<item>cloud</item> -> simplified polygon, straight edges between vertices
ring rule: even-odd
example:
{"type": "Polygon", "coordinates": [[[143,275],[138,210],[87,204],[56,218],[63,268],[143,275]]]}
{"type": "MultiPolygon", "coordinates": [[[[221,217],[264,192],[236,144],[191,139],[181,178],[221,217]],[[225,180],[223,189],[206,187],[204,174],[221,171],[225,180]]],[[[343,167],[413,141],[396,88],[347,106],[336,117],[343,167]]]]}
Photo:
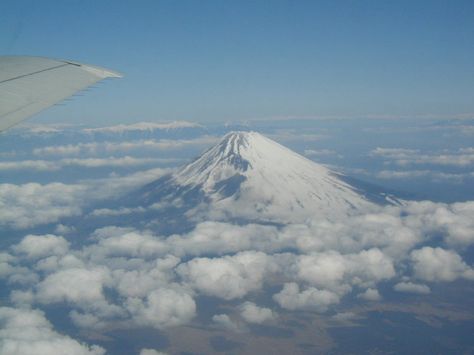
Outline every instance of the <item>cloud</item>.
{"type": "Polygon", "coordinates": [[[144,348],[143,350],[142,348],[139,354],[140,355],[167,355],[167,353],[161,352],[154,349],[150,349],[144,348]]]}
{"type": "Polygon", "coordinates": [[[89,180],[82,181],[87,188],[87,197],[88,201],[93,202],[99,199],[116,198],[117,196],[121,196],[137,188],[137,186],[142,186],[153,181],[170,172],[170,169],[154,168],[152,169],[142,170],[132,173],[133,174],[121,175],[115,174],[106,178],[89,180]]]}
{"type": "Polygon", "coordinates": [[[115,152],[141,150],[174,150],[188,147],[205,146],[209,146],[217,142],[219,138],[208,135],[190,139],[175,139],[145,140],[118,142],[105,142],[96,148],[96,150],[102,150],[106,152],[115,152]]]}
{"type": "Polygon", "coordinates": [[[13,290],[10,294],[10,299],[13,304],[22,307],[27,308],[32,304],[34,303],[34,294],[32,290],[28,290],[24,291],[20,290],[13,290]]]}
{"type": "Polygon", "coordinates": [[[35,183],[29,183],[24,185],[0,184],[0,225],[21,229],[31,227],[37,225],[55,222],[64,217],[76,216],[82,213],[81,205],[83,204],[86,187],[79,185],[68,185],[60,183],[54,183],[43,185],[35,183]]]}
{"type": "Polygon", "coordinates": [[[103,179],[89,180],[74,184],[52,183],[47,184],[29,183],[20,185],[8,184],[0,184],[0,226],[18,229],[30,228],[38,225],[58,222],[61,218],[81,215],[84,207],[98,200],[112,198],[124,194],[140,185],[153,181],[168,171],[163,169],[151,169],[124,176],[111,177],[103,179]]]}
{"type": "Polygon", "coordinates": [[[332,316],[330,319],[332,321],[338,326],[344,325],[347,326],[354,326],[358,324],[354,322],[357,320],[362,318],[357,314],[352,312],[339,312],[332,316]]]}
{"type": "Polygon", "coordinates": [[[126,303],[126,307],[133,316],[135,322],[141,325],[159,328],[182,325],[187,323],[196,315],[196,305],[192,297],[187,293],[182,290],[167,289],[159,288],[149,293],[145,300],[137,298],[129,298],[126,303]]]}
{"type": "Polygon", "coordinates": [[[167,239],[167,244],[171,246],[176,254],[181,255],[181,254],[188,255],[215,254],[219,255],[248,250],[273,251],[289,246],[283,240],[279,242],[280,233],[276,227],[256,224],[237,225],[221,222],[207,221],[198,224],[191,232],[183,235],[173,235],[167,239]]]}
{"type": "MultiPolygon", "coordinates": [[[[168,251],[168,246],[161,240],[148,233],[139,233],[139,232],[120,229],[110,228],[100,229],[93,234],[99,241],[88,250],[94,258],[100,260],[110,256],[121,256],[145,258],[155,257],[168,251]],[[112,234],[107,236],[107,233],[111,233],[112,234]]],[[[179,260],[176,256],[175,260],[179,260]]]]}
{"type": "Polygon", "coordinates": [[[91,212],[90,215],[97,217],[110,216],[117,216],[130,214],[135,213],[141,213],[146,211],[146,209],[142,207],[138,207],[134,208],[128,208],[110,209],[108,208],[96,209],[91,212]]]}
{"type": "Polygon", "coordinates": [[[74,226],[70,226],[62,224],[58,224],[56,227],[54,232],[57,234],[63,235],[67,235],[77,230],[76,229],[74,226]]]}
{"type": "Polygon", "coordinates": [[[441,235],[444,239],[445,243],[453,247],[466,247],[474,242],[474,235],[473,231],[474,223],[472,216],[474,209],[474,202],[470,201],[462,203],[446,204],[427,201],[420,201],[407,203],[397,212],[406,217],[402,217],[407,227],[414,231],[417,231],[426,239],[434,235],[441,235]]]}
{"type": "Polygon", "coordinates": [[[199,223],[193,231],[183,235],[174,235],[167,239],[167,243],[177,255],[187,254],[191,255],[236,253],[245,250],[257,250],[269,253],[291,249],[295,249],[304,254],[332,250],[344,254],[357,252],[376,247],[385,254],[393,258],[397,258],[405,254],[430,234],[436,231],[444,236],[452,244],[458,243],[466,245],[470,243],[470,233],[472,220],[469,216],[472,203],[463,203],[459,205],[450,205],[425,202],[408,202],[401,206],[386,206],[374,211],[358,214],[341,221],[314,220],[304,224],[291,224],[278,228],[274,226],[254,224],[239,225],[210,221],[199,223]],[[433,212],[438,211],[445,211],[450,218],[432,218],[433,212]]]}
{"type": "Polygon", "coordinates": [[[326,290],[320,290],[314,287],[310,287],[301,292],[297,283],[285,283],[283,289],[272,297],[282,308],[289,310],[310,310],[320,312],[325,312],[329,306],[339,303],[340,298],[336,293],[326,290]]]}
{"type": "Polygon", "coordinates": [[[248,301],[242,304],[241,304],[239,308],[241,317],[248,323],[252,323],[259,324],[276,319],[276,314],[272,310],[268,308],[258,306],[254,303],[248,301]]]}
{"type": "Polygon", "coordinates": [[[174,162],[178,160],[166,158],[164,159],[158,158],[137,158],[129,156],[125,156],[123,157],[91,158],[66,158],[54,161],[40,160],[31,160],[7,162],[0,162],[0,170],[26,170],[49,171],[54,171],[73,166],[76,166],[86,168],[101,168],[108,167],[123,168],[140,166],[145,165],[157,165],[155,164],[174,162]]]}
{"type": "Polygon", "coordinates": [[[63,237],[59,237],[54,235],[45,235],[41,236],[33,235],[28,235],[18,244],[12,248],[16,253],[23,254],[30,259],[34,259],[43,258],[47,256],[54,255],[63,255],[67,253],[69,249],[69,243],[63,237]]]}
{"type": "Polygon", "coordinates": [[[174,269],[180,260],[176,256],[168,255],[157,258],[157,252],[149,249],[154,247],[150,235],[141,237],[129,230],[117,228],[103,228],[94,234],[98,241],[79,250],[67,249],[63,238],[51,235],[39,236],[28,236],[12,248],[16,255],[3,254],[0,263],[6,271],[0,276],[7,277],[30,275],[30,279],[26,284],[32,288],[28,291],[14,290],[11,294],[11,301],[18,305],[66,303],[71,308],[70,317],[76,326],[91,329],[102,329],[112,322],[122,322],[129,325],[149,326],[160,328],[185,324],[195,316],[196,306],[190,289],[174,283],[174,269]],[[112,290],[119,298],[110,300],[106,290],[112,290]],[[9,265],[24,263],[30,267],[24,267],[23,275],[19,270],[20,266],[9,265]]]}
{"type": "Polygon", "coordinates": [[[446,166],[466,167],[474,164],[474,152],[472,147],[458,149],[457,151],[449,152],[444,151],[439,153],[424,154],[418,150],[398,148],[384,148],[378,147],[370,152],[370,156],[380,157],[391,160],[396,164],[401,166],[419,164],[439,165],[446,166]]]}
{"type": "Polygon", "coordinates": [[[451,246],[468,246],[474,243],[474,218],[471,217],[474,215],[474,202],[468,202],[464,203],[456,203],[439,208],[434,216],[433,216],[437,221],[436,225],[445,230],[447,234],[445,239],[447,244],[451,246]]]}
{"type": "MultiPolygon", "coordinates": [[[[188,139],[146,139],[115,142],[111,141],[82,143],[62,145],[58,145],[36,148],[32,151],[35,156],[70,156],[106,154],[122,152],[164,151],[175,150],[191,147],[209,146],[217,142],[219,138],[214,136],[205,135],[199,137],[188,139]]],[[[172,159],[163,159],[160,161],[168,161],[172,162],[178,160],[172,159]]]]}
{"type": "Polygon", "coordinates": [[[76,308],[69,312],[69,317],[75,327],[90,331],[94,330],[99,332],[112,324],[119,324],[120,320],[115,318],[107,319],[107,315],[102,313],[104,312],[99,313],[97,309],[92,309],[92,306],[89,312],[79,311],[76,308]]]}
{"type": "Polygon", "coordinates": [[[382,170],[376,174],[376,177],[380,179],[402,179],[425,178],[431,178],[434,182],[438,181],[443,182],[448,181],[456,183],[460,183],[465,179],[474,177],[474,173],[447,173],[428,170],[410,170],[406,171],[382,170]]]}
{"type": "Polygon", "coordinates": [[[149,293],[158,288],[168,288],[175,284],[173,282],[175,275],[174,270],[179,261],[176,257],[169,255],[168,256],[146,263],[132,263],[133,268],[127,263],[120,268],[118,267],[113,271],[114,285],[115,290],[123,297],[130,298],[145,298],[149,293]],[[124,268],[128,266],[128,270],[124,268]]]}
{"type": "Polygon", "coordinates": [[[302,132],[290,129],[282,129],[273,134],[268,134],[268,137],[280,142],[281,141],[285,142],[298,141],[311,142],[320,141],[328,138],[328,135],[324,134],[306,133],[300,133],[302,132]]]}
{"type": "Polygon", "coordinates": [[[343,292],[348,289],[344,283],[344,277],[347,270],[347,267],[344,256],[336,252],[329,252],[325,253],[319,253],[311,255],[302,255],[298,257],[295,267],[296,274],[298,278],[312,285],[337,290],[343,292]]]}
{"type": "Polygon", "coordinates": [[[18,132],[23,135],[23,134],[32,135],[45,135],[56,134],[64,132],[66,129],[77,128],[77,125],[66,123],[42,124],[34,124],[30,122],[23,122],[16,126],[10,128],[9,133],[14,132],[18,132]]]}
{"type": "Polygon", "coordinates": [[[341,155],[338,155],[336,151],[327,149],[317,149],[319,150],[313,149],[307,149],[305,150],[304,151],[304,155],[309,156],[316,156],[314,157],[327,156],[336,155],[339,157],[341,157],[341,155]]]}
{"type": "Polygon", "coordinates": [[[13,284],[28,285],[34,284],[38,279],[36,274],[29,268],[25,266],[18,265],[16,257],[10,254],[5,252],[0,252],[0,279],[7,279],[9,284],[13,284]]]}
{"type": "MultiPolygon", "coordinates": [[[[218,298],[216,304],[238,305],[230,314],[218,314],[212,319],[216,324],[238,332],[247,330],[246,324],[261,324],[275,319],[277,312],[253,303],[250,297],[273,292],[273,301],[281,308],[289,311],[300,310],[323,312],[333,309],[343,298],[355,301],[379,299],[378,284],[396,279],[395,291],[420,292],[425,287],[415,287],[406,280],[422,280],[428,282],[451,281],[458,278],[473,279],[473,271],[453,248],[463,250],[472,243],[470,235],[473,203],[445,204],[426,202],[407,202],[400,206],[388,206],[346,218],[343,222],[322,220],[283,226],[274,226],[253,224],[243,225],[211,221],[200,223],[190,232],[168,236],[156,235],[152,231],[112,226],[97,229],[89,235],[88,243],[81,246],[70,245],[64,237],[55,235],[28,235],[6,252],[0,254],[0,275],[8,281],[11,303],[24,308],[65,303],[70,310],[69,317],[76,327],[101,331],[111,326],[164,328],[189,324],[197,316],[200,296],[204,295],[218,298]],[[441,238],[445,250],[423,246],[441,238]]],[[[149,179],[149,172],[140,175],[109,179],[102,194],[106,195],[125,185],[135,186],[134,179],[149,179]]],[[[90,184],[86,192],[93,191],[90,184]]]]}
{"type": "Polygon", "coordinates": [[[394,290],[398,292],[408,293],[423,294],[429,294],[431,291],[429,287],[427,285],[414,283],[410,282],[399,282],[401,283],[397,283],[394,287],[394,290]]]}
{"type": "Polygon", "coordinates": [[[228,315],[224,314],[217,314],[212,317],[213,322],[219,326],[219,327],[235,332],[241,332],[245,329],[242,326],[232,320],[228,315]]]}
{"type": "Polygon", "coordinates": [[[0,162],[0,170],[8,171],[11,170],[26,170],[49,171],[55,171],[61,168],[56,162],[43,160],[25,160],[21,161],[16,161],[0,162]]]}
{"type": "Polygon", "coordinates": [[[113,126],[94,128],[89,128],[83,129],[84,132],[91,133],[111,133],[120,134],[129,131],[142,131],[165,130],[185,128],[202,128],[202,126],[198,124],[193,122],[183,121],[172,121],[170,122],[141,122],[127,125],[123,124],[113,126]]]}
{"type": "Polygon", "coordinates": [[[362,293],[359,294],[358,297],[367,301],[378,301],[382,299],[382,298],[377,289],[370,288],[368,289],[362,293]]]}
{"type": "Polygon", "coordinates": [[[474,280],[474,269],[468,266],[457,253],[451,250],[446,250],[438,247],[434,248],[430,247],[424,247],[420,249],[412,251],[410,257],[413,264],[414,275],[421,280],[432,281],[453,281],[459,278],[474,280]]]}
{"type": "Polygon", "coordinates": [[[97,147],[98,143],[81,143],[74,145],[70,144],[66,145],[61,145],[49,146],[38,148],[33,149],[33,154],[38,156],[51,155],[77,155],[84,151],[91,152],[95,152],[97,147]]]}
{"type": "Polygon", "coordinates": [[[108,270],[104,268],[96,268],[92,269],[80,268],[69,268],[71,269],[60,270],[48,276],[37,285],[37,293],[36,298],[41,303],[47,304],[63,302],[64,301],[76,304],[89,304],[101,302],[105,302],[103,291],[104,284],[110,281],[110,274],[108,270]]]}
{"type": "Polygon", "coordinates": [[[0,252],[0,278],[4,278],[8,276],[12,273],[13,269],[13,267],[10,263],[16,259],[11,255],[5,252],[0,252]]]}
{"type": "Polygon", "coordinates": [[[105,350],[97,345],[90,346],[79,342],[69,337],[56,332],[51,324],[45,317],[42,311],[29,309],[17,309],[6,307],[0,307],[0,353],[5,354],[27,355],[31,354],[86,355],[100,355],[105,354],[105,350]]]}
{"type": "Polygon", "coordinates": [[[376,148],[370,152],[370,155],[374,156],[378,156],[393,159],[405,159],[408,157],[410,157],[419,153],[419,150],[402,148],[388,148],[378,147],[376,148]]]}
{"type": "Polygon", "coordinates": [[[84,268],[86,263],[79,257],[72,253],[70,253],[63,256],[53,255],[37,261],[34,267],[35,270],[44,272],[49,273],[63,269],[68,269],[77,268],[81,269],[84,268]]]}
{"type": "Polygon", "coordinates": [[[90,168],[107,167],[125,167],[157,164],[164,161],[169,163],[170,159],[144,158],[138,158],[127,156],[122,157],[94,158],[90,158],[76,159],[78,158],[63,159],[59,161],[59,165],[63,167],[66,166],[77,166],[90,168]]]}
{"type": "Polygon", "coordinates": [[[265,275],[275,267],[272,263],[271,259],[265,254],[261,252],[248,251],[239,253],[233,256],[226,256],[219,258],[195,258],[186,263],[180,265],[177,269],[178,274],[182,277],[184,281],[197,290],[207,295],[219,297],[227,300],[244,297],[249,292],[261,289],[265,275]]]}
{"type": "Polygon", "coordinates": [[[373,248],[369,250],[364,250],[356,254],[347,254],[343,255],[334,251],[299,256],[294,268],[297,276],[299,279],[319,288],[328,289],[341,295],[349,291],[353,285],[357,285],[361,287],[371,285],[379,281],[392,278],[395,274],[395,270],[392,260],[384,254],[378,249],[373,248]]]}
{"type": "Polygon", "coordinates": [[[331,222],[314,220],[306,225],[289,225],[284,234],[297,235],[296,241],[297,249],[302,253],[331,250],[342,254],[358,252],[364,249],[377,248],[390,257],[396,258],[404,254],[423,239],[418,226],[415,230],[408,224],[409,220],[402,218],[404,207],[387,206],[376,211],[355,215],[342,221],[331,222]]]}

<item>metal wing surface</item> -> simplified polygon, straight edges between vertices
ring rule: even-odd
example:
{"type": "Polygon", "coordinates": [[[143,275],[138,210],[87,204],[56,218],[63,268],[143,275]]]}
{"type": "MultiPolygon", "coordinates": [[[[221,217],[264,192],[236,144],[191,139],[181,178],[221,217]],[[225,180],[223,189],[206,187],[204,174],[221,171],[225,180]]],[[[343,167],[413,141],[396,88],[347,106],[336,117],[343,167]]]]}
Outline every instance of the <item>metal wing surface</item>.
{"type": "Polygon", "coordinates": [[[0,132],[24,120],[34,114],[45,109],[103,79],[122,76],[120,74],[106,69],[70,61],[57,60],[39,57],[19,56],[0,56],[0,132]]]}

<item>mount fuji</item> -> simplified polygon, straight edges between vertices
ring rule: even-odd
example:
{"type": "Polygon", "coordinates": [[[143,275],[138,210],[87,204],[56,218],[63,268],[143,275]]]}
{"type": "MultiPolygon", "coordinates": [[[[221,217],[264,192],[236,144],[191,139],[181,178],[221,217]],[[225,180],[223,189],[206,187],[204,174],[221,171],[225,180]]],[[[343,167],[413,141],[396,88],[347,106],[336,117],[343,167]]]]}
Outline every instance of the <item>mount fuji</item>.
{"type": "Polygon", "coordinates": [[[163,177],[135,192],[130,200],[134,200],[136,204],[159,213],[162,217],[166,215],[168,220],[176,220],[183,216],[194,221],[210,220],[242,222],[250,222],[255,221],[280,224],[299,223],[312,219],[337,220],[358,212],[370,210],[378,205],[395,202],[388,195],[377,192],[370,192],[350,183],[346,176],[308,159],[256,132],[231,132],[224,136],[221,141],[190,163],[184,166],[174,173],[163,177]]]}

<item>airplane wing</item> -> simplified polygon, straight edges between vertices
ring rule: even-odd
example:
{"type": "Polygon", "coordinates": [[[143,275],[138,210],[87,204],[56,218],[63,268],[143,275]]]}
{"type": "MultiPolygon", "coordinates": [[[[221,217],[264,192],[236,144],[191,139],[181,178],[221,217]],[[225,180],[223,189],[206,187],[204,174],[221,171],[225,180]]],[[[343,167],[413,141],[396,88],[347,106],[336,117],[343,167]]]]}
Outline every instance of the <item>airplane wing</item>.
{"type": "Polygon", "coordinates": [[[95,83],[106,78],[122,76],[118,73],[102,68],[69,61],[55,60],[41,57],[19,56],[0,56],[0,132],[24,120],[34,114],[53,105],[58,102],[95,83]]]}

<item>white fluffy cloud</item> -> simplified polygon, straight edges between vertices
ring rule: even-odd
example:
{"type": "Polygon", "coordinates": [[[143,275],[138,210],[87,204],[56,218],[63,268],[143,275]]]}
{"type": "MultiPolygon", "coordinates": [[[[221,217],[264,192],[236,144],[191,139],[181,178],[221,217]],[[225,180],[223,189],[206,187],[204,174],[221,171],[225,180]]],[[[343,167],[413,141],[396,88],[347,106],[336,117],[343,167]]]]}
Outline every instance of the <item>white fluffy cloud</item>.
{"type": "Polygon", "coordinates": [[[276,319],[276,314],[271,309],[257,306],[255,303],[246,301],[248,302],[241,304],[239,308],[241,317],[248,323],[254,323],[259,324],[276,319]]]}
{"type": "Polygon", "coordinates": [[[88,249],[94,258],[103,258],[109,256],[122,256],[148,258],[165,253],[169,249],[165,242],[148,233],[140,233],[136,231],[103,229],[98,231],[96,235],[100,235],[104,236],[104,233],[111,233],[113,234],[106,238],[98,238],[98,242],[88,249]],[[118,235],[114,234],[118,231],[118,235]]]}
{"type": "Polygon", "coordinates": [[[426,236],[433,234],[440,234],[444,236],[444,239],[447,244],[454,247],[463,247],[474,243],[474,201],[450,204],[436,203],[429,201],[422,201],[409,203],[400,211],[406,214],[405,220],[407,221],[407,226],[413,230],[419,231],[426,236]]]}
{"type": "Polygon", "coordinates": [[[0,253],[0,279],[7,279],[10,284],[14,284],[27,285],[37,282],[38,278],[36,274],[29,268],[25,266],[18,265],[16,262],[16,258],[11,254],[4,252],[0,253]]]}
{"type": "Polygon", "coordinates": [[[195,258],[188,262],[179,266],[177,270],[178,274],[191,286],[201,292],[208,295],[215,296],[228,300],[245,296],[247,293],[261,289],[265,277],[270,271],[276,267],[268,256],[261,252],[242,252],[232,256],[226,256],[219,258],[195,258]]]}
{"type": "Polygon", "coordinates": [[[16,228],[26,228],[41,224],[56,222],[63,217],[76,216],[81,214],[81,208],[86,188],[80,185],[68,185],[60,183],[54,183],[43,185],[35,183],[29,183],[24,185],[0,184],[0,225],[16,228]]]}
{"type": "Polygon", "coordinates": [[[52,235],[44,235],[40,236],[36,235],[28,235],[19,243],[12,248],[16,253],[23,254],[30,259],[34,259],[43,258],[47,256],[54,255],[63,255],[68,252],[69,248],[69,243],[63,237],[52,235]]]}
{"type": "Polygon", "coordinates": [[[105,350],[97,345],[90,346],[79,342],[69,337],[56,332],[49,321],[45,317],[41,311],[29,309],[17,309],[6,307],[0,307],[0,353],[5,354],[28,355],[32,354],[45,355],[55,354],[62,355],[100,355],[105,354],[105,350]]]}
{"type": "MultiPolygon", "coordinates": [[[[429,293],[429,282],[450,281],[460,278],[474,279],[472,268],[463,261],[460,253],[470,244],[472,202],[448,205],[429,202],[414,202],[399,206],[390,206],[348,218],[343,222],[316,221],[277,227],[257,224],[239,225],[209,221],[198,224],[195,229],[182,235],[160,236],[148,231],[110,226],[98,229],[91,234],[86,245],[73,248],[62,235],[29,235],[0,256],[0,275],[9,281],[11,302],[20,308],[64,303],[70,307],[70,319],[78,327],[100,331],[115,323],[123,327],[143,326],[161,328],[189,324],[198,312],[199,295],[216,297],[229,304],[240,298],[236,311],[213,316],[214,324],[236,331],[245,331],[248,323],[260,324],[274,320],[277,315],[271,308],[258,306],[246,297],[281,287],[272,297],[276,305],[288,311],[301,310],[324,312],[339,304],[342,298],[351,297],[355,302],[381,300],[377,283],[396,279],[401,281],[393,287],[396,292],[429,293]],[[432,241],[442,235],[444,248],[423,247],[423,243],[432,241]],[[428,285],[406,281],[416,279],[426,281],[428,285]]],[[[127,184],[133,185],[133,176],[124,181],[111,182],[110,191],[127,184]]]]}
{"type": "Polygon", "coordinates": [[[61,218],[81,215],[83,207],[98,200],[116,196],[125,193],[139,185],[147,183],[164,174],[168,170],[158,169],[152,169],[124,176],[86,181],[80,184],[51,183],[47,184],[29,183],[20,185],[8,184],[0,184],[0,227],[8,227],[16,229],[30,228],[39,225],[58,222],[61,218]]]}
{"type": "Polygon", "coordinates": [[[427,285],[410,282],[401,282],[394,285],[394,290],[398,292],[408,293],[423,294],[429,294],[431,291],[429,287],[427,285]]]}
{"type": "Polygon", "coordinates": [[[378,301],[382,299],[381,295],[380,294],[377,289],[370,288],[359,294],[358,297],[367,301],[378,301]]]}
{"type": "Polygon", "coordinates": [[[37,286],[37,298],[39,302],[47,304],[60,302],[64,301],[79,304],[83,303],[90,304],[100,302],[104,300],[103,287],[106,282],[110,280],[109,272],[104,268],[89,269],[83,268],[72,268],[70,269],[60,270],[49,275],[41,282],[37,286]]]}
{"type": "Polygon", "coordinates": [[[331,290],[339,294],[343,294],[348,291],[352,285],[366,286],[385,279],[389,279],[395,275],[395,271],[392,260],[384,254],[378,249],[373,248],[369,250],[364,250],[356,254],[346,254],[344,255],[334,251],[299,256],[295,266],[295,270],[297,277],[313,286],[331,290]]]}
{"type": "MultiPolygon", "coordinates": [[[[12,255],[4,253],[0,265],[0,271],[12,284],[31,285],[30,291],[13,292],[10,299],[18,304],[32,303],[47,304],[65,302],[77,310],[70,315],[76,325],[102,327],[114,318],[157,327],[165,327],[170,324],[183,324],[195,314],[194,292],[227,300],[240,299],[251,293],[263,292],[266,286],[285,285],[273,300],[284,309],[308,309],[324,311],[356,288],[361,299],[376,300],[381,298],[376,288],[378,282],[392,279],[396,276],[398,266],[406,264],[405,255],[410,252],[409,269],[399,269],[400,273],[412,271],[414,277],[428,281],[449,281],[459,278],[472,279],[471,269],[454,250],[427,247],[414,250],[416,246],[434,235],[443,234],[446,245],[460,246],[469,245],[471,203],[447,205],[428,202],[413,202],[399,207],[389,206],[378,211],[351,217],[345,223],[324,221],[280,227],[252,224],[240,226],[219,222],[206,222],[199,224],[191,232],[166,238],[130,228],[104,227],[91,234],[91,243],[79,249],[72,249],[63,237],[52,235],[36,236],[30,235],[11,248],[12,255]],[[170,305],[162,305],[156,295],[166,291],[184,293],[180,302],[189,306],[183,314],[176,313],[170,305]],[[154,323],[144,315],[169,306],[171,313],[160,318],[154,323]],[[110,289],[120,297],[119,302],[107,300],[105,289],[110,289]],[[215,257],[198,257],[206,253],[215,257]]],[[[244,301],[240,310],[242,319],[250,323],[254,312],[254,322],[270,316],[269,310],[244,301]]],[[[393,286],[397,292],[424,292],[424,287],[416,287],[406,282],[393,286]]]]}
{"type": "Polygon", "coordinates": [[[175,277],[174,269],[180,260],[174,256],[168,255],[168,256],[144,263],[134,262],[136,263],[127,263],[124,265],[116,265],[116,267],[112,272],[114,280],[114,286],[121,296],[129,298],[144,298],[152,291],[160,287],[168,287],[168,285],[175,277]]]}
{"type": "Polygon", "coordinates": [[[141,325],[150,326],[158,328],[173,326],[177,326],[188,323],[195,315],[196,311],[196,305],[192,297],[183,290],[165,289],[160,288],[153,291],[148,294],[145,300],[137,298],[129,298],[126,304],[126,306],[133,316],[135,322],[141,325]]]}
{"type": "Polygon", "coordinates": [[[340,298],[336,293],[326,290],[322,290],[312,287],[310,287],[301,292],[297,283],[285,283],[283,289],[272,297],[282,308],[289,310],[311,310],[321,312],[323,312],[327,310],[329,306],[339,303],[340,298]]]}
{"type": "Polygon", "coordinates": [[[447,250],[440,248],[424,247],[420,249],[414,250],[411,254],[411,259],[413,263],[414,274],[417,278],[428,281],[453,281],[459,278],[474,280],[474,269],[468,266],[457,253],[451,250],[447,250]]]}
{"type": "Polygon", "coordinates": [[[220,222],[207,221],[197,225],[195,229],[184,235],[174,235],[167,239],[167,244],[172,247],[175,253],[181,255],[221,254],[235,253],[246,250],[256,250],[269,252],[274,251],[289,245],[283,240],[278,239],[283,236],[276,227],[256,224],[248,224],[243,226],[220,222]]]}

